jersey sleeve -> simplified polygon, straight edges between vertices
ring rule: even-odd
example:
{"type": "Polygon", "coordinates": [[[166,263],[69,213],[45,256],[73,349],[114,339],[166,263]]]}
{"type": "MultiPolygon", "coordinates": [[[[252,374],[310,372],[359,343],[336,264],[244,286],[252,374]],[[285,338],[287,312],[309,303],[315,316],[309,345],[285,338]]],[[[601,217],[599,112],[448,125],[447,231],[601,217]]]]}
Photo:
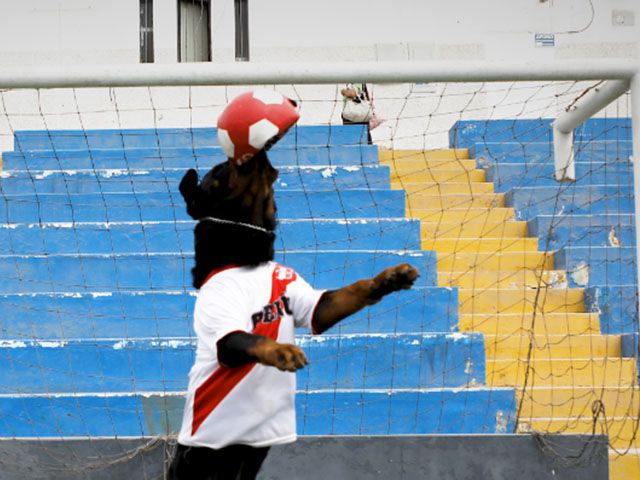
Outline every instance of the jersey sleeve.
{"type": "Polygon", "coordinates": [[[207,344],[212,345],[228,334],[235,331],[245,331],[250,332],[251,327],[247,320],[250,316],[246,303],[233,285],[223,282],[217,282],[209,288],[201,291],[196,302],[195,317],[195,331],[207,344]]]}
{"type": "Polygon", "coordinates": [[[291,310],[293,314],[295,326],[305,328],[312,330],[312,326],[311,322],[316,306],[322,295],[326,290],[319,290],[312,287],[300,276],[296,274],[296,280],[289,285],[287,289],[287,295],[289,298],[291,310]]]}

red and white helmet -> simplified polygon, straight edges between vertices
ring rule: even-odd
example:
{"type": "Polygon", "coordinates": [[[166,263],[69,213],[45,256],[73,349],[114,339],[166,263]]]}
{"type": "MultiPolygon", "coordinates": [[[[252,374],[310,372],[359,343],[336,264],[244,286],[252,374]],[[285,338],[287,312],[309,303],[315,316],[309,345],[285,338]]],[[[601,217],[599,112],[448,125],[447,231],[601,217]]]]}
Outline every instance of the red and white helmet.
{"type": "Polygon", "coordinates": [[[279,139],[296,123],[299,118],[295,102],[273,90],[259,89],[238,96],[229,103],[220,116],[217,123],[219,142],[226,155],[238,165],[245,163],[261,150],[269,148],[279,139]]]}

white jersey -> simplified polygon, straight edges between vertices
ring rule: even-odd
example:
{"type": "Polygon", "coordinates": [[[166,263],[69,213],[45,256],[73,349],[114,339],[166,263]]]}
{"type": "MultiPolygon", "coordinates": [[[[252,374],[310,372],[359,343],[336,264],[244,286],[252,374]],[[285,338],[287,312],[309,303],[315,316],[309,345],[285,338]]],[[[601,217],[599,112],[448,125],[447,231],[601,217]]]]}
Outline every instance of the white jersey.
{"type": "Polygon", "coordinates": [[[233,444],[242,444],[257,447],[293,442],[296,438],[295,408],[296,373],[281,371],[274,367],[251,363],[236,367],[225,367],[218,363],[216,342],[231,332],[242,331],[270,337],[281,343],[294,343],[294,327],[305,327],[310,330],[313,313],[323,291],[315,290],[292,270],[270,261],[255,267],[229,267],[213,272],[200,289],[194,310],[194,326],[197,337],[196,360],[189,374],[189,384],[182,425],[178,441],[185,446],[203,446],[217,449],[233,444]]]}

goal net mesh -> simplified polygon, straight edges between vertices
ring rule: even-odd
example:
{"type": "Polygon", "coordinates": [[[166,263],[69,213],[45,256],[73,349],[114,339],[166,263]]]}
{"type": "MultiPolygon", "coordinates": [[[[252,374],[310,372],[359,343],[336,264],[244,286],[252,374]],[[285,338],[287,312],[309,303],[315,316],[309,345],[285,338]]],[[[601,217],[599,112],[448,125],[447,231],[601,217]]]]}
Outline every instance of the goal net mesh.
{"type": "MultiPolygon", "coordinates": [[[[276,261],[291,267],[316,288],[337,288],[403,261],[415,265],[422,273],[414,289],[391,295],[318,337],[300,330],[297,339],[311,363],[297,374],[297,427],[299,435],[349,435],[537,433],[583,434],[586,453],[593,434],[608,434],[611,467],[638,461],[638,323],[630,101],[625,95],[575,130],[576,182],[555,181],[551,121],[599,84],[593,82],[368,84],[378,124],[367,141],[367,125],[343,125],[343,85],[268,85],[298,102],[302,119],[268,154],[280,175],[275,185],[278,216],[276,261]]],[[[48,478],[64,478],[135,463],[141,478],[158,478],[164,456],[150,455],[175,443],[196,343],[191,316],[197,292],[191,286],[194,222],[188,217],[177,185],[188,168],[196,168],[200,176],[225,159],[216,137],[215,122],[227,102],[252,86],[188,87],[21,89],[0,91],[0,357],[0,437],[19,447],[1,461],[11,471],[25,471],[20,452],[33,452],[33,465],[48,478]]]]}

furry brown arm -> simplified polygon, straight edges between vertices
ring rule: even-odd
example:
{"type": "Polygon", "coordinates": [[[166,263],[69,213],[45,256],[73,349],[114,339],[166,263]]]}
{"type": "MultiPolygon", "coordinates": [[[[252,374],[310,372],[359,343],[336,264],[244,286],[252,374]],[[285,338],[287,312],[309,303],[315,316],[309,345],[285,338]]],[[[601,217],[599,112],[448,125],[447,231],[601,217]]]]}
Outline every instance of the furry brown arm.
{"type": "Polygon", "coordinates": [[[409,289],[419,276],[418,270],[408,264],[402,264],[386,269],[374,277],[361,280],[337,290],[325,292],[318,303],[313,315],[312,322],[314,333],[322,333],[343,319],[367,306],[377,303],[386,295],[392,292],[403,289],[409,289]]]}
{"type": "Polygon", "coordinates": [[[275,367],[280,370],[294,372],[308,364],[304,351],[294,345],[278,343],[268,337],[240,331],[236,331],[228,334],[217,342],[217,353],[220,364],[229,367],[236,367],[252,362],[256,362],[266,365],[275,367]]]}

